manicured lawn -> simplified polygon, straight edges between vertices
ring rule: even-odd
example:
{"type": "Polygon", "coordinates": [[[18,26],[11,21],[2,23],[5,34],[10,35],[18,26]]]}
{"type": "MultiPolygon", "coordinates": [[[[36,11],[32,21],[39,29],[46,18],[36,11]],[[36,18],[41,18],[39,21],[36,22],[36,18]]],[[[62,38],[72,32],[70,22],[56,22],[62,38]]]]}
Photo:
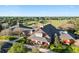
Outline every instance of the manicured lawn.
{"type": "Polygon", "coordinates": [[[50,23],[54,26],[57,27],[62,24],[67,22],[69,20],[49,20],[48,23],[50,23]]]}
{"type": "Polygon", "coordinates": [[[17,37],[9,36],[0,36],[0,40],[15,40],[16,38],[17,37]]]}
{"type": "MultiPolygon", "coordinates": [[[[51,24],[56,27],[57,27],[62,24],[67,22],[68,21],[70,20],[47,20],[47,23],[46,24],[52,23],[51,24]]],[[[31,21],[26,23],[33,25],[34,22],[35,24],[38,25],[41,23],[38,21],[31,21]]]]}

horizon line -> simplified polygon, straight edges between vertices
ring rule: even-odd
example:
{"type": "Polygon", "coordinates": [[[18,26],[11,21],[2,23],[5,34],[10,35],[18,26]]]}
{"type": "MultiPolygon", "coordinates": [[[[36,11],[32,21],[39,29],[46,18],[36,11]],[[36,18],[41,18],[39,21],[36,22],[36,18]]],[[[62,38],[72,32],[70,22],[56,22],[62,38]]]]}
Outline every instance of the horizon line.
{"type": "Polygon", "coordinates": [[[0,16],[1,17],[79,17],[79,16],[0,16]]]}

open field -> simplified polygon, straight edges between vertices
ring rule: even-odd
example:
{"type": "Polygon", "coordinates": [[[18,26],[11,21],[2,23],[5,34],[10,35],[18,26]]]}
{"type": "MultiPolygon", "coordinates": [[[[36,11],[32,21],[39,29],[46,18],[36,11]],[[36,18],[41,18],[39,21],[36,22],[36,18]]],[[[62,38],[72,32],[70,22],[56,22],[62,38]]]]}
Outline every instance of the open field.
{"type": "MultiPolygon", "coordinates": [[[[53,26],[58,27],[58,26],[67,22],[71,20],[45,20],[45,24],[52,24],[53,26]]],[[[39,26],[44,25],[39,22],[41,21],[31,21],[26,23],[31,24],[30,26],[36,25],[39,26]]]]}

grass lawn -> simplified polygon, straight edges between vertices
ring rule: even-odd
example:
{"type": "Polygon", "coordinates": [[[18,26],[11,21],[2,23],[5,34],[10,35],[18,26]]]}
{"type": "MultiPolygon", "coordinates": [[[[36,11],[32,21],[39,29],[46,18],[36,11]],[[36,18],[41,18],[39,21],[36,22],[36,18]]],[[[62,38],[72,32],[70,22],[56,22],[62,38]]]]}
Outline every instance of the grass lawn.
{"type": "MultiPolygon", "coordinates": [[[[48,22],[45,24],[51,24],[56,27],[57,27],[62,24],[67,22],[69,20],[45,20],[48,22]]],[[[35,21],[31,21],[27,23],[30,24],[31,24],[32,27],[33,23],[36,23],[34,24],[40,26],[39,23],[41,22],[37,21],[39,22],[35,21]]]]}
{"type": "Polygon", "coordinates": [[[9,36],[0,36],[0,40],[15,40],[16,38],[17,37],[9,36]]]}

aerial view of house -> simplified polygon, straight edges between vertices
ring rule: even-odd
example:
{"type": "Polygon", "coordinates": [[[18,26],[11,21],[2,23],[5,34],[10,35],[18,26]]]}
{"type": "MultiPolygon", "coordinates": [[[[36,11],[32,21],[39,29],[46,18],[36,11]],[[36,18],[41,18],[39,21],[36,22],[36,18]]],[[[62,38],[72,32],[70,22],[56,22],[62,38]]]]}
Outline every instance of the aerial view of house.
{"type": "Polygon", "coordinates": [[[79,6],[74,6],[74,9],[73,9],[68,6],[4,6],[0,6],[0,53],[79,53],[79,17],[78,12],[79,10],[79,6]],[[13,11],[13,12],[11,11],[12,9],[13,11]],[[76,15],[77,12],[78,14],[76,15]],[[6,8],[9,7],[8,8],[8,9],[6,8]],[[4,10],[6,9],[8,10],[4,10]],[[74,11],[75,10],[77,11],[74,11]],[[68,13],[65,13],[66,12],[68,13]],[[71,14],[72,13],[74,14],[71,14]]]}

